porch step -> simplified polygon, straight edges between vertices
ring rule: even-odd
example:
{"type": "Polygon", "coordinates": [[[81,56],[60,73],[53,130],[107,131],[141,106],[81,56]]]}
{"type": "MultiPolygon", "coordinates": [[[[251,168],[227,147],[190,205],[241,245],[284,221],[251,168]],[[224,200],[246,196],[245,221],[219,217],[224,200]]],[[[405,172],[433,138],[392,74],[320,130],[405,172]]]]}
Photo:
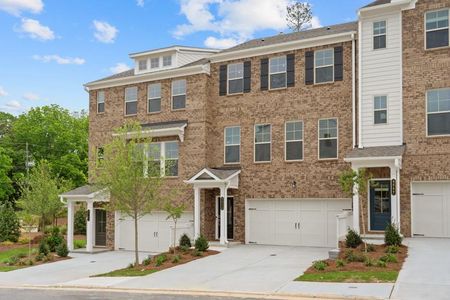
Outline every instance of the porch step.
{"type": "Polygon", "coordinates": [[[226,244],[220,244],[220,242],[218,241],[209,241],[209,243],[210,247],[221,248],[229,248],[235,246],[243,244],[240,242],[234,241],[230,241],[226,244]]]}
{"type": "Polygon", "coordinates": [[[89,252],[85,249],[87,248],[81,248],[79,249],[75,249],[71,251],[70,252],[70,253],[85,254],[95,254],[107,252],[112,250],[109,249],[107,248],[94,248],[92,252],[89,252]]]}
{"type": "Polygon", "coordinates": [[[329,260],[330,259],[334,260],[338,258],[340,251],[340,249],[336,248],[338,249],[333,249],[328,251],[329,256],[329,260]]]}
{"type": "Polygon", "coordinates": [[[379,245],[384,244],[384,234],[362,234],[361,236],[363,240],[364,241],[371,244],[379,245]]]}

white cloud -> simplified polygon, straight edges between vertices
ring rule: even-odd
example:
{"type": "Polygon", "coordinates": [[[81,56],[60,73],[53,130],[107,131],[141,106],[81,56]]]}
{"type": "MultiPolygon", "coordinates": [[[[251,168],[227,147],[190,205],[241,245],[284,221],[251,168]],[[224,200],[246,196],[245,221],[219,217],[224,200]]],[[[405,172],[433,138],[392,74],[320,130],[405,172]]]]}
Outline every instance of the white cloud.
{"type": "Polygon", "coordinates": [[[120,73],[126,71],[130,69],[130,68],[127,64],[123,63],[118,63],[114,66],[109,68],[110,71],[114,74],[120,73]]]}
{"type": "Polygon", "coordinates": [[[238,44],[240,42],[239,41],[233,38],[216,38],[212,36],[208,36],[204,42],[204,45],[209,48],[219,49],[223,49],[232,47],[238,44]]]}
{"type": "Polygon", "coordinates": [[[138,6],[143,7],[145,3],[144,4],[144,0],[137,0],[136,3],[138,6]]]}
{"type": "Polygon", "coordinates": [[[6,104],[2,106],[3,109],[7,111],[14,112],[20,111],[25,109],[25,108],[19,101],[15,100],[11,100],[11,101],[6,102],[6,104]]]}
{"type": "Polygon", "coordinates": [[[42,1],[43,0],[0,0],[0,10],[6,11],[6,12],[15,16],[18,16],[23,12],[40,13],[43,9],[44,5],[42,1]]]}
{"type": "Polygon", "coordinates": [[[24,94],[23,97],[26,100],[32,101],[36,101],[40,99],[39,95],[36,94],[31,92],[28,92],[24,94]]]}
{"type": "Polygon", "coordinates": [[[118,29],[115,27],[106,22],[94,20],[93,23],[95,30],[94,35],[97,40],[103,43],[113,43],[116,37],[117,37],[118,29]]]}
{"type": "Polygon", "coordinates": [[[62,57],[58,55],[43,55],[45,56],[37,55],[33,55],[33,59],[47,63],[53,61],[57,63],[57,64],[61,64],[65,65],[66,64],[70,64],[81,65],[85,63],[85,59],[76,57],[75,58],[67,57],[62,57]]]}
{"type": "Polygon", "coordinates": [[[31,38],[40,40],[44,41],[47,40],[51,40],[55,39],[55,36],[53,31],[48,27],[43,25],[37,20],[25,18],[23,18],[22,21],[21,28],[20,26],[20,31],[25,33],[29,35],[31,38]]]}
{"type": "Polygon", "coordinates": [[[0,87],[0,97],[7,96],[8,94],[1,85],[0,87]]]}
{"type": "Polygon", "coordinates": [[[311,21],[310,23],[310,27],[313,28],[318,28],[322,27],[322,26],[318,17],[317,16],[313,16],[311,21]]]}

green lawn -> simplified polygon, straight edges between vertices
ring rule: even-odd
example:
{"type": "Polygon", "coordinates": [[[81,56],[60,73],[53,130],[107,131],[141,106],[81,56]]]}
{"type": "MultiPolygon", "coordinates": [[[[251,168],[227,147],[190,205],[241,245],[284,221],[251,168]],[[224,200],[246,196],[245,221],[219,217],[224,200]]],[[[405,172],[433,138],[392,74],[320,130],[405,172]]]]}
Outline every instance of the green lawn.
{"type": "Polygon", "coordinates": [[[297,278],[296,281],[328,282],[361,282],[365,283],[376,282],[395,282],[397,278],[399,272],[397,271],[337,271],[332,272],[326,272],[320,273],[304,274],[297,278]]]}
{"type": "Polygon", "coordinates": [[[91,276],[92,277],[126,277],[143,276],[157,272],[157,270],[153,270],[129,268],[124,268],[107,273],[91,276]]]}
{"type": "MultiPolygon", "coordinates": [[[[24,247],[12,249],[0,252],[0,264],[9,259],[10,257],[20,255],[28,255],[28,246],[24,246],[24,247]]],[[[0,272],[6,272],[18,269],[24,267],[22,266],[0,266],[0,272]]]]}
{"type": "Polygon", "coordinates": [[[15,270],[22,268],[23,267],[15,266],[0,266],[0,272],[7,272],[15,270]]]}

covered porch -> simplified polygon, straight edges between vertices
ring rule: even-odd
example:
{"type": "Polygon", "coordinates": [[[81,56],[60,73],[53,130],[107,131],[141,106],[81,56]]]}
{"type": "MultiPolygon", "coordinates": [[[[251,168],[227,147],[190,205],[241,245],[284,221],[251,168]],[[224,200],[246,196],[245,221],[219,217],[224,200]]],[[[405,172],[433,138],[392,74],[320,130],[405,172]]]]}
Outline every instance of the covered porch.
{"type": "Polygon", "coordinates": [[[67,207],[67,245],[70,252],[80,252],[95,253],[107,250],[107,243],[106,228],[107,222],[105,209],[101,207],[101,204],[109,201],[106,195],[92,186],[89,184],[59,195],[61,200],[67,207]],[[74,249],[74,218],[76,206],[81,203],[85,203],[87,208],[86,215],[86,249],[74,249]]]}
{"type": "Polygon", "coordinates": [[[356,172],[364,168],[373,176],[367,184],[367,195],[360,195],[356,193],[358,186],[354,187],[353,203],[352,226],[357,232],[361,232],[361,228],[362,209],[364,209],[364,218],[366,225],[366,232],[362,232],[364,234],[375,234],[378,232],[383,231],[388,223],[394,224],[400,230],[400,171],[402,167],[402,157],[406,146],[401,145],[399,146],[390,146],[359,148],[355,148],[346,156],[345,161],[350,162],[352,169],[356,172]],[[360,206],[362,201],[363,207],[360,206]]]}
{"type": "Polygon", "coordinates": [[[238,189],[239,183],[239,175],[241,171],[237,169],[220,169],[204,168],[190,179],[185,181],[185,183],[192,184],[194,191],[194,237],[195,239],[199,237],[201,233],[201,189],[220,189],[220,194],[218,201],[220,214],[218,219],[220,231],[218,235],[219,241],[222,246],[228,244],[228,224],[229,200],[228,202],[229,189],[238,189]]]}

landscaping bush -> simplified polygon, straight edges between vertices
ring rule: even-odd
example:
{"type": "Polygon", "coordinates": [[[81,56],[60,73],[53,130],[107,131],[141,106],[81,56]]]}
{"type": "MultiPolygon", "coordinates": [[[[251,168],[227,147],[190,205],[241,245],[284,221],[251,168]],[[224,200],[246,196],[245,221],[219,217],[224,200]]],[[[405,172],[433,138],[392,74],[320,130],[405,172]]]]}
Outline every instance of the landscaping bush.
{"type": "Polygon", "coordinates": [[[64,238],[60,231],[59,227],[55,226],[50,230],[50,234],[46,237],[46,241],[49,247],[50,252],[55,252],[58,247],[62,244],[64,243],[64,238]]]}
{"type": "Polygon", "coordinates": [[[376,262],[371,258],[370,257],[366,257],[365,261],[364,262],[365,266],[370,267],[375,266],[376,262]]]}
{"type": "Polygon", "coordinates": [[[17,242],[20,236],[20,223],[18,218],[12,206],[7,204],[0,205],[0,242],[6,241],[17,242]]]}
{"type": "Polygon", "coordinates": [[[359,253],[356,253],[351,250],[347,250],[344,255],[345,259],[349,262],[364,262],[366,258],[363,254],[359,253]]]}
{"type": "Polygon", "coordinates": [[[57,255],[61,257],[67,257],[69,253],[69,251],[66,242],[62,241],[64,242],[57,246],[56,251],[57,255]]]}
{"type": "Polygon", "coordinates": [[[45,255],[41,253],[39,253],[35,258],[36,261],[42,261],[44,259],[45,255]]]}
{"type": "Polygon", "coordinates": [[[399,247],[395,245],[391,245],[393,246],[389,246],[387,247],[385,252],[388,253],[393,254],[397,254],[399,251],[399,247]]]}
{"type": "Polygon", "coordinates": [[[184,246],[180,246],[180,250],[184,252],[185,252],[189,251],[190,247],[184,246]]]}
{"type": "Polygon", "coordinates": [[[388,263],[396,263],[398,262],[397,257],[393,254],[389,253],[385,255],[381,257],[380,256],[380,260],[385,262],[388,263]]]}
{"type": "Polygon", "coordinates": [[[176,263],[175,264],[180,262],[181,258],[179,255],[175,255],[172,260],[172,263],[176,263]]]}
{"type": "Polygon", "coordinates": [[[393,224],[388,224],[385,230],[385,236],[384,240],[386,245],[388,246],[392,246],[392,245],[396,246],[400,246],[402,242],[402,238],[397,227],[393,224]]]}
{"type": "Polygon", "coordinates": [[[205,237],[202,235],[201,235],[196,239],[195,244],[195,249],[202,252],[206,251],[209,247],[209,244],[205,237]]]}
{"type": "Polygon", "coordinates": [[[67,233],[67,226],[63,225],[58,228],[60,228],[60,232],[62,235],[66,235],[67,233]]]}
{"type": "Polygon", "coordinates": [[[377,262],[377,267],[380,267],[385,268],[387,265],[385,261],[379,260],[377,262]]]}
{"type": "Polygon", "coordinates": [[[357,248],[360,244],[364,243],[363,242],[359,234],[355,231],[351,229],[349,229],[347,234],[345,242],[347,247],[352,248],[357,248]]]}
{"type": "Polygon", "coordinates": [[[85,235],[86,233],[86,210],[83,208],[81,208],[75,212],[74,217],[74,234],[81,235],[85,235]]]}
{"type": "Polygon", "coordinates": [[[336,262],[336,267],[344,267],[345,265],[345,261],[341,259],[337,259],[336,262]]]}
{"type": "Polygon", "coordinates": [[[375,245],[371,244],[367,244],[367,252],[375,252],[375,245]]]}
{"type": "Polygon", "coordinates": [[[46,240],[44,239],[42,240],[41,241],[39,245],[39,254],[42,254],[44,256],[48,255],[50,251],[49,248],[49,247],[46,240]]]}
{"type": "Polygon", "coordinates": [[[150,265],[151,261],[151,256],[149,256],[143,260],[142,264],[145,266],[146,266],[150,265]]]}
{"type": "Polygon", "coordinates": [[[167,259],[166,255],[162,254],[157,256],[156,255],[155,262],[155,266],[157,266],[157,267],[162,265],[163,263],[167,261],[167,259]]]}
{"type": "Polygon", "coordinates": [[[86,241],[84,240],[74,240],[74,249],[77,249],[86,248],[86,241]]]}
{"type": "Polygon", "coordinates": [[[202,252],[196,249],[192,252],[192,256],[193,256],[197,257],[202,256],[202,252]]]}
{"type": "Polygon", "coordinates": [[[189,248],[193,245],[191,245],[191,241],[188,235],[187,234],[183,234],[180,238],[179,242],[179,246],[181,247],[185,247],[189,248]]]}
{"type": "Polygon", "coordinates": [[[4,261],[5,264],[10,265],[14,265],[18,264],[18,263],[20,260],[18,256],[12,256],[10,257],[4,261]]]}
{"type": "Polygon", "coordinates": [[[317,271],[321,271],[325,270],[328,265],[329,264],[325,261],[321,260],[322,261],[315,261],[313,264],[314,269],[319,270],[317,271]]]}

